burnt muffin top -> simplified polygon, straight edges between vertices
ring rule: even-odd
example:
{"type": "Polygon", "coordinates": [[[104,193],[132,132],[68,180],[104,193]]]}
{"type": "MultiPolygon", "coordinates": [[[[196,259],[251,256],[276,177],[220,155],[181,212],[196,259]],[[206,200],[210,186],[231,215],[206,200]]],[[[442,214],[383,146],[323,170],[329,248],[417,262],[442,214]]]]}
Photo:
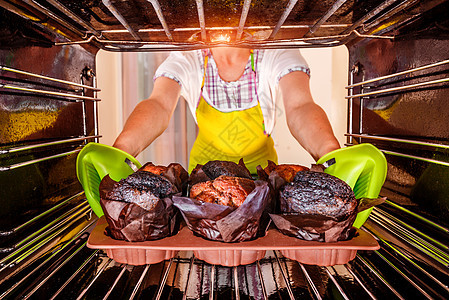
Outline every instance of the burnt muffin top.
{"type": "Polygon", "coordinates": [[[295,176],[292,182],[281,188],[280,193],[282,200],[282,212],[318,215],[339,219],[343,219],[351,214],[357,207],[358,203],[350,186],[345,182],[334,176],[322,172],[306,171],[300,171],[295,176]]]}
{"type": "Polygon", "coordinates": [[[252,179],[250,172],[243,166],[233,162],[229,161],[220,161],[216,160],[214,161],[210,161],[203,165],[202,169],[209,178],[213,180],[222,175],[234,177],[238,177],[252,179]]]}
{"type": "Polygon", "coordinates": [[[111,190],[106,193],[105,198],[111,200],[122,201],[136,204],[148,210],[152,209],[156,204],[158,200],[169,196],[178,192],[175,186],[167,179],[162,176],[145,171],[138,171],[119,181],[114,184],[111,190]]]}

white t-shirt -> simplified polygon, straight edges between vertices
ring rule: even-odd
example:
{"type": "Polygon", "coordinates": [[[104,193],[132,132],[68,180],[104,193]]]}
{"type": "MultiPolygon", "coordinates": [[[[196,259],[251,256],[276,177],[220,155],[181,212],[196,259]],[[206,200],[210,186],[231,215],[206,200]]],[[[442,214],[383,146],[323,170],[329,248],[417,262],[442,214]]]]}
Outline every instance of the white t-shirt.
{"type": "MultiPolygon", "coordinates": [[[[257,92],[263,115],[265,124],[265,130],[269,134],[273,131],[275,120],[276,104],[281,96],[279,85],[279,80],[284,76],[294,71],[301,71],[309,74],[309,69],[305,60],[297,49],[286,50],[272,49],[254,51],[263,51],[260,62],[256,62],[257,92]]],[[[168,58],[160,65],[155,74],[154,79],[162,76],[170,78],[179,83],[181,87],[181,95],[185,98],[196,121],[196,107],[200,96],[202,79],[204,72],[204,55],[202,50],[195,50],[194,51],[178,52],[171,52],[168,58]]],[[[209,98],[205,89],[203,89],[203,98],[210,104],[209,98]]]]}

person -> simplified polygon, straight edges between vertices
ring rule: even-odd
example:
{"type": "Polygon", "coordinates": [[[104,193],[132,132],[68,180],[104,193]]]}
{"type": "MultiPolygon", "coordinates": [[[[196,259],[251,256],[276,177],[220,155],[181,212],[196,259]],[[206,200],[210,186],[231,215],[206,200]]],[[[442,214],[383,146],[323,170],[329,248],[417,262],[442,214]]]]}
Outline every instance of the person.
{"type": "Polygon", "coordinates": [[[325,154],[340,147],[324,110],[313,101],[309,86],[309,68],[298,49],[290,50],[263,49],[256,50],[228,46],[208,49],[180,52],[172,52],[156,71],[153,90],[149,98],[140,102],[132,112],[113,146],[136,156],[154,141],[167,127],[180,95],[185,98],[198,126],[198,135],[191,150],[188,169],[190,173],[197,164],[203,164],[211,160],[227,160],[238,162],[241,157],[251,173],[256,174],[256,165],[266,166],[268,161],[279,162],[271,135],[275,122],[275,107],[282,96],[288,126],[291,133],[303,148],[316,160],[325,154]]]}

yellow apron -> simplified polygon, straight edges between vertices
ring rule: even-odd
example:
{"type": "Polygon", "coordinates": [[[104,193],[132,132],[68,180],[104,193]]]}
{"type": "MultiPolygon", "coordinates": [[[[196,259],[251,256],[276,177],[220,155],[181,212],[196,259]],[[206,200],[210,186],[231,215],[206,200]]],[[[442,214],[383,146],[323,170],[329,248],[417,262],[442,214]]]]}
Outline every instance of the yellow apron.
{"type": "MultiPolygon", "coordinates": [[[[259,164],[264,168],[267,164],[267,159],[277,163],[277,156],[271,136],[265,134],[264,129],[264,121],[262,112],[259,101],[257,105],[251,108],[243,110],[228,112],[222,112],[209,105],[202,96],[202,91],[200,97],[196,110],[196,114],[199,131],[198,135],[190,153],[189,168],[190,173],[197,164],[204,164],[211,160],[224,160],[236,162],[243,158],[245,164],[252,174],[256,174],[256,168],[259,164]]],[[[201,90],[204,86],[208,56],[205,59],[203,80],[201,90]]],[[[251,50],[251,61],[253,72],[255,72],[253,53],[251,50]]]]}

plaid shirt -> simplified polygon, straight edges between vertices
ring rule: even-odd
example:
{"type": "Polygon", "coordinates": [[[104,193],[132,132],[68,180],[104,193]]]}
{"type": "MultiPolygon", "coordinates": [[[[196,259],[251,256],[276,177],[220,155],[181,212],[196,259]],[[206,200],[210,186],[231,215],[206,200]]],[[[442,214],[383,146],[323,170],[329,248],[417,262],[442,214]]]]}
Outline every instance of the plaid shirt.
{"type": "MultiPolygon", "coordinates": [[[[203,91],[207,94],[210,104],[217,109],[223,109],[227,110],[232,109],[244,109],[252,107],[256,105],[258,100],[257,89],[258,78],[257,73],[252,70],[251,61],[249,58],[242,75],[237,81],[227,82],[221,79],[218,73],[218,69],[212,55],[209,55],[209,57],[206,69],[206,76],[203,91]]],[[[263,51],[254,50],[254,63],[256,72],[260,61],[263,57],[263,51]]],[[[207,53],[204,51],[202,64],[204,70],[204,59],[207,53]]]]}
{"type": "MultiPolygon", "coordinates": [[[[224,111],[239,110],[250,108],[258,104],[257,86],[259,85],[259,70],[264,54],[264,50],[258,50],[254,49],[254,57],[255,73],[251,67],[251,61],[249,58],[242,76],[237,81],[227,82],[220,78],[217,67],[212,55],[209,56],[206,73],[205,84],[203,88],[203,95],[214,108],[224,111]]],[[[308,67],[304,66],[293,66],[280,73],[276,79],[276,83],[284,76],[294,71],[300,71],[304,72],[310,76],[310,71],[308,67]]],[[[162,76],[173,79],[181,85],[181,83],[173,74],[166,72],[161,72],[155,79],[162,76]]],[[[202,51],[200,55],[202,70],[204,70],[204,59],[210,50],[202,51]]]]}

